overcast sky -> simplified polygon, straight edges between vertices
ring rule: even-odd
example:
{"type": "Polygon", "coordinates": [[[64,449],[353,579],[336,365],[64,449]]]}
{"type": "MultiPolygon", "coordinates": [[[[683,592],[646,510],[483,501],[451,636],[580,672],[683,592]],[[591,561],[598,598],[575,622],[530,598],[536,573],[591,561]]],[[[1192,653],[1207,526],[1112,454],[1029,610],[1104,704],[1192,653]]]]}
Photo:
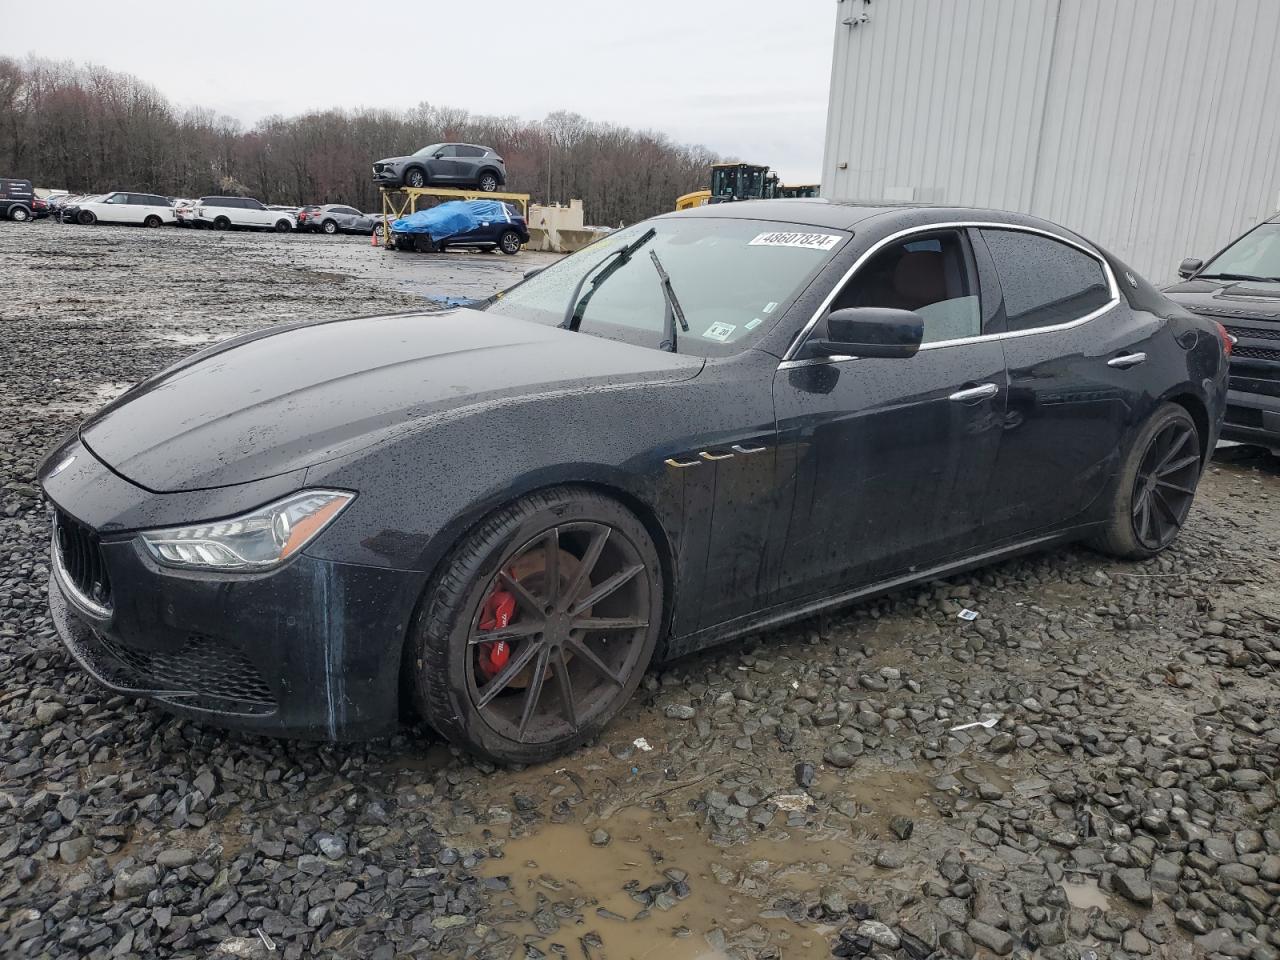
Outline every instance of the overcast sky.
{"type": "Polygon", "coordinates": [[[251,124],[263,116],[334,107],[410,108],[421,101],[536,120],[560,108],[594,119],[664,131],[675,140],[704,144],[717,152],[772,166],[789,184],[819,181],[836,5],[828,0],[741,0],[714,4],[705,0],[560,0],[432,3],[428,1],[359,3],[342,0],[227,0],[211,3],[146,0],[59,0],[55,10],[38,3],[1,0],[0,53],[90,62],[133,74],[152,84],[178,105],[204,105],[251,124]],[[402,13],[375,19],[372,10],[402,13]]]}

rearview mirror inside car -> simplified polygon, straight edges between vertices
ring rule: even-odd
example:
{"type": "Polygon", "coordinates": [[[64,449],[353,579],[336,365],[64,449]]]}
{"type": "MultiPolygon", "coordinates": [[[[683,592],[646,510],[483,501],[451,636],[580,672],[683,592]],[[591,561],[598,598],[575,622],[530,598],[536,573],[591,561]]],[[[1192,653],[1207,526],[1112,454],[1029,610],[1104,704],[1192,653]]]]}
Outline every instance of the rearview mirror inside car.
{"type": "Polygon", "coordinates": [[[817,356],[848,356],[872,358],[910,358],[918,352],[923,338],[925,320],[916,312],[898,309],[874,307],[860,307],[835,310],[826,317],[827,337],[809,341],[807,352],[817,356]]]}
{"type": "Polygon", "coordinates": [[[1178,273],[1181,278],[1187,279],[1198,273],[1204,265],[1204,260],[1197,258],[1186,258],[1181,263],[1178,269],[1178,273]]]}

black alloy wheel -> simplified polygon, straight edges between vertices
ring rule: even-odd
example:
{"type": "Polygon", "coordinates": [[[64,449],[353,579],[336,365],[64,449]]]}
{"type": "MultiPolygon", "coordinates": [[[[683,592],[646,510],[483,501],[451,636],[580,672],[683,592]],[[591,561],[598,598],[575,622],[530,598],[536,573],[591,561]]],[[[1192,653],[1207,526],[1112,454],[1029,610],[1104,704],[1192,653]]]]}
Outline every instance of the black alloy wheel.
{"type": "Polygon", "coordinates": [[[144,221],[144,226],[148,228],[159,228],[162,224],[161,218],[155,215],[149,215],[144,221]]]}
{"type": "Polygon", "coordinates": [[[1160,405],[1138,429],[1131,445],[1122,458],[1114,483],[1104,524],[1090,541],[1095,548],[1110,555],[1133,560],[1148,559],[1169,546],[1177,536],[1190,510],[1202,468],[1202,452],[1197,424],[1187,409],[1178,404],[1167,402],[1160,405]]]}
{"type": "Polygon", "coordinates": [[[84,210],[79,212],[77,219],[81,225],[93,225],[96,221],[96,215],[90,211],[84,210]]]}
{"type": "Polygon", "coordinates": [[[1160,551],[1173,541],[1184,523],[1193,501],[1200,470],[1200,456],[1198,438],[1193,424],[1176,419],[1164,425],[1150,442],[1140,464],[1133,488],[1131,513],[1135,536],[1144,547],[1153,551],[1160,551]]]}
{"type": "Polygon", "coordinates": [[[283,218],[275,222],[274,229],[276,233],[292,232],[293,226],[289,220],[283,218]]]}
{"type": "Polygon", "coordinates": [[[662,613],[662,580],[656,550],[643,524],[617,502],[593,492],[569,488],[531,495],[495,515],[460,545],[419,619],[417,674],[418,704],[430,723],[456,743],[501,761],[528,763],[551,758],[592,738],[617,713],[635,691],[656,647],[662,613]]]}
{"type": "Polygon", "coordinates": [[[230,226],[230,222],[228,218],[219,216],[213,222],[213,228],[217,230],[227,230],[230,226]]]}
{"type": "Polygon", "coordinates": [[[485,173],[480,178],[478,184],[479,190],[483,192],[496,192],[498,185],[497,177],[491,173],[485,173]]]}

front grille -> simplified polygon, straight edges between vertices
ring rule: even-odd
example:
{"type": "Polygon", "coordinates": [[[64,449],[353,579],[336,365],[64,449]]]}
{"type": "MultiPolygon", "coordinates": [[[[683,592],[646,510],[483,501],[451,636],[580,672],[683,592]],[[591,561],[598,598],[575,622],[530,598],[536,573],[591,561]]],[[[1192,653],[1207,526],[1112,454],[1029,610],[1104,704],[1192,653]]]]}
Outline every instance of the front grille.
{"type": "Polygon", "coordinates": [[[1262,428],[1263,424],[1262,410],[1228,404],[1225,411],[1224,420],[1228,424],[1245,427],[1262,428]]]}
{"type": "Polygon", "coordinates": [[[1239,339],[1251,339],[1280,340],[1280,328],[1258,328],[1227,325],[1226,328],[1228,332],[1239,339]]]}
{"type": "Polygon", "coordinates": [[[70,584],[81,596],[106,609],[111,608],[111,587],[106,565],[103,559],[99,539],[93,531],[58,510],[54,517],[55,531],[55,542],[59,563],[70,584]]]}
{"type": "Polygon", "coordinates": [[[1237,344],[1232,351],[1232,359],[1248,359],[1280,362],[1280,349],[1264,347],[1244,346],[1237,344]]]}
{"type": "Polygon", "coordinates": [[[127,667],[132,674],[129,685],[138,688],[163,690],[262,705],[274,705],[276,701],[271,689],[249,659],[229,642],[200,634],[192,634],[176,652],[143,651],[98,633],[97,638],[105,650],[127,667]]]}

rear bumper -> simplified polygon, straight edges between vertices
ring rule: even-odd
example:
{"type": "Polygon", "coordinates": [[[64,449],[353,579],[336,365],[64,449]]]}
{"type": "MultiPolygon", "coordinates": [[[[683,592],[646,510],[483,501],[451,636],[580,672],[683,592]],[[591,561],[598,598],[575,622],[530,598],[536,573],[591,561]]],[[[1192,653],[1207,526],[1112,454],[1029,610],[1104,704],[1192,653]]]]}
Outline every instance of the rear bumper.
{"type": "Polygon", "coordinates": [[[1220,433],[1220,439],[1263,445],[1280,451],[1280,398],[1257,393],[1229,390],[1227,394],[1227,403],[1220,433]]]}

